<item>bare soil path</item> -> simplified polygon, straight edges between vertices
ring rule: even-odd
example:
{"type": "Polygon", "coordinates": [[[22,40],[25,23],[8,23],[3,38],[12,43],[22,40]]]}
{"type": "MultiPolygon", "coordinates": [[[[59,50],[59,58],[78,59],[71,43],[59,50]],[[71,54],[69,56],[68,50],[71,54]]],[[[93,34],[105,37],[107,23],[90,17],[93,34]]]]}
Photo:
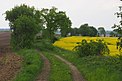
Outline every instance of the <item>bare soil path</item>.
{"type": "Polygon", "coordinates": [[[53,55],[62,61],[66,64],[69,65],[70,69],[71,69],[71,73],[74,81],[86,81],[83,77],[75,66],[71,63],[64,59],[58,55],[53,55]]]}
{"type": "Polygon", "coordinates": [[[42,59],[44,62],[44,64],[41,72],[36,81],[48,81],[48,79],[50,71],[50,63],[48,59],[42,54],[40,54],[42,58],[42,59]]]}
{"type": "Polygon", "coordinates": [[[19,55],[15,54],[5,54],[7,55],[2,55],[0,58],[0,81],[11,81],[16,75],[19,71],[20,71],[22,63],[21,65],[22,61],[22,59],[19,55]]]}
{"type": "Polygon", "coordinates": [[[16,74],[20,71],[22,64],[21,64],[23,60],[22,59],[19,55],[12,53],[10,45],[11,32],[0,32],[0,81],[10,81],[15,78],[16,74]]]}

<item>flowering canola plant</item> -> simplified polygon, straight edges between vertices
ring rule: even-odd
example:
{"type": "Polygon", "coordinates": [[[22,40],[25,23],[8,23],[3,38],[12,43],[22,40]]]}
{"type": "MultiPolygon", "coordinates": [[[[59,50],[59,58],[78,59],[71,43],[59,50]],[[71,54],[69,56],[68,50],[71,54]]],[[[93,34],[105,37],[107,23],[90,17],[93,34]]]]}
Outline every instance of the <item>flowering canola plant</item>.
{"type": "Polygon", "coordinates": [[[68,37],[62,38],[54,43],[53,45],[67,50],[72,50],[73,52],[73,48],[78,45],[78,43],[82,41],[84,39],[86,39],[88,41],[92,40],[96,41],[97,39],[101,39],[105,41],[105,42],[108,46],[110,51],[110,55],[113,56],[117,55],[118,53],[119,55],[119,52],[116,48],[117,37],[89,37],[75,36],[70,36],[72,37],[68,37]]]}

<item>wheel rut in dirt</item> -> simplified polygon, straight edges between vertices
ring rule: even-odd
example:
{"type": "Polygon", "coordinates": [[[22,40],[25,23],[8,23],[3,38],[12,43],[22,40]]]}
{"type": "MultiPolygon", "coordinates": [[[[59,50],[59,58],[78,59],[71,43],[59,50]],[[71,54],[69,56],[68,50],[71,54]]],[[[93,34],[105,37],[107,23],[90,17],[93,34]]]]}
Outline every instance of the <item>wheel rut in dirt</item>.
{"type": "Polygon", "coordinates": [[[62,61],[66,64],[69,65],[70,69],[71,69],[71,73],[74,81],[86,81],[83,77],[75,66],[71,63],[64,59],[58,55],[53,55],[62,61]]]}
{"type": "Polygon", "coordinates": [[[48,59],[42,54],[40,54],[42,58],[43,62],[44,60],[44,65],[41,72],[36,80],[37,81],[48,81],[48,79],[50,71],[50,63],[48,59]]]}

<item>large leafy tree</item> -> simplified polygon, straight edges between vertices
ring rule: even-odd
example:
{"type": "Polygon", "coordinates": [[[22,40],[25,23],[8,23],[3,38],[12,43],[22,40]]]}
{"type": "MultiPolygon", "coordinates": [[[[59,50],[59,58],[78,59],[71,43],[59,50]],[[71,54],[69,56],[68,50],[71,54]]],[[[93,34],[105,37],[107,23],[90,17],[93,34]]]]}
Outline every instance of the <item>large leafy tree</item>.
{"type": "Polygon", "coordinates": [[[81,25],[79,29],[79,33],[83,36],[96,36],[97,34],[97,29],[95,27],[91,26],[88,25],[88,24],[85,24],[81,25]]]}
{"type": "Polygon", "coordinates": [[[43,9],[41,10],[41,14],[44,18],[45,19],[46,29],[48,33],[46,34],[49,34],[50,39],[53,41],[54,37],[55,30],[56,32],[58,28],[59,29],[61,30],[61,34],[62,36],[66,36],[66,35],[71,27],[71,23],[70,19],[66,16],[66,13],[62,11],[58,11],[57,8],[53,7],[50,9],[43,9]]]}
{"type": "Polygon", "coordinates": [[[71,34],[71,36],[78,36],[79,34],[79,28],[71,28],[70,32],[71,34]]]}
{"type": "Polygon", "coordinates": [[[92,37],[97,35],[98,32],[96,28],[92,26],[89,27],[90,32],[89,36],[93,36],[92,37]]]}
{"type": "Polygon", "coordinates": [[[5,18],[9,21],[9,25],[10,25],[12,32],[13,30],[12,35],[12,37],[11,42],[12,46],[14,49],[29,48],[31,47],[34,41],[34,38],[35,36],[39,31],[41,25],[41,21],[43,21],[39,18],[41,17],[40,12],[33,7],[30,7],[24,4],[23,5],[17,6],[16,6],[10,10],[9,10],[5,12],[6,16],[5,18]]]}
{"type": "Polygon", "coordinates": [[[99,35],[103,35],[105,38],[106,33],[105,29],[103,28],[105,27],[99,27],[98,30],[99,35]]]}
{"type": "Polygon", "coordinates": [[[84,24],[80,26],[79,31],[82,36],[89,36],[90,31],[89,33],[89,31],[88,24],[84,24]]]}
{"type": "Polygon", "coordinates": [[[57,13],[57,17],[56,17],[58,28],[61,29],[61,35],[62,37],[66,37],[66,36],[69,32],[71,30],[71,26],[72,24],[70,19],[68,18],[70,17],[67,17],[66,13],[62,11],[60,11],[57,13]]]}
{"type": "Polygon", "coordinates": [[[56,12],[57,8],[53,7],[52,9],[42,9],[41,11],[41,15],[44,17],[45,21],[46,29],[48,33],[46,34],[49,34],[49,37],[52,41],[54,38],[54,32],[58,29],[57,26],[56,21],[55,23],[56,19],[56,12]]]}

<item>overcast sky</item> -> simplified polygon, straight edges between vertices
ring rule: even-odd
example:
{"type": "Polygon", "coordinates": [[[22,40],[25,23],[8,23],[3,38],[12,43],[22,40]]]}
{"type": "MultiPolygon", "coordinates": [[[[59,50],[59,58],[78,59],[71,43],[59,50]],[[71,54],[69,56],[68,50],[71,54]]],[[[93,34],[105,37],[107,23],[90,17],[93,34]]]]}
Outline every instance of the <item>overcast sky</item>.
{"type": "Polygon", "coordinates": [[[58,8],[58,10],[62,11],[66,11],[67,16],[71,19],[72,23],[72,27],[81,27],[79,26],[85,23],[87,23],[91,26],[93,26],[97,28],[102,26],[103,27],[107,30],[112,30],[111,28],[115,22],[116,24],[118,20],[114,14],[114,13],[118,11],[118,6],[122,5],[122,1],[118,0],[1,0],[0,5],[0,28],[5,27],[3,28],[8,27],[9,27],[8,22],[9,21],[5,21],[5,15],[1,15],[7,10],[11,10],[10,9],[17,5],[24,4],[31,6],[33,6],[37,9],[48,8],[52,8],[50,7],[54,6],[58,8]]]}

